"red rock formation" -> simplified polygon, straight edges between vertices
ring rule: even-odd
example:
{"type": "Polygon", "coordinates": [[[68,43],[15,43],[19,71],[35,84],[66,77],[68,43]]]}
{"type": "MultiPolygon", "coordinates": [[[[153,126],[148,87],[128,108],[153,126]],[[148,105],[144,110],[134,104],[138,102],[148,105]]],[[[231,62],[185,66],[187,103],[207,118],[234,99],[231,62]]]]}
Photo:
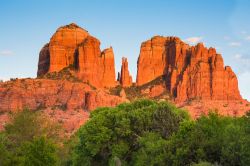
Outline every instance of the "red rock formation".
{"type": "Polygon", "coordinates": [[[114,60],[113,49],[111,48],[105,49],[102,53],[100,50],[100,41],[95,38],[91,36],[90,36],[86,38],[86,39],[78,48],[78,72],[79,78],[86,82],[88,82],[94,86],[97,87],[110,87],[115,86],[115,77],[114,60]]]}
{"type": "Polygon", "coordinates": [[[49,72],[59,71],[64,68],[70,65],[73,65],[75,60],[75,54],[74,56],[77,46],[82,42],[83,42],[86,37],[89,36],[88,32],[73,23],[59,28],[57,30],[50,40],[50,42],[44,46],[40,52],[38,66],[38,70],[37,75],[40,76],[49,72]]]}
{"type": "Polygon", "coordinates": [[[50,56],[50,63],[49,72],[58,71],[59,71],[65,67],[69,66],[74,64],[75,56],[74,58],[75,52],[75,51],[78,45],[83,42],[86,37],[89,36],[88,32],[75,24],[71,24],[63,27],[59,28],[56,32],[52,37],[49,44],[50,56]]]}
{"type": "Polygon", "coordinates": [[[55,108],[68,110],[81,109],[90,110],[94,109],[98,106],[113,106],[125,101],[121,98],[117,96],[110,95],[102,90],[98,90],[98,93],[88,85],[80,82],[72,82],[60,80],[36,79],[22,79],[20,80],[12,81],[0,83],[0,112],[4,112],[13,111],[27,107],[33,110],[38,109],[51,108],[55,108]],[[96,97],[89,97],[89,94],[96,94],[97,93],[96,97]],[[91,105],[88,103],[95,103],[91,105]]]}
{"type": "Polygon", "coordinates": [[[122,86],[124,87],[128,87],[132,85],[132,77],[129,72],[128,67],[128,65],[127,58],[124,58],[123,56],[122,60],[121,73],[120,71],[121,75],[119,77],[119,81],[122,86]]]}
{"type": "Polygon", "coordinates": [[[105,49],[102,53],[100,49],[100,44],[99,40],[89,35],[89,33],[75,24],[71,24],[62,27],[58,29],[51,39],[49,43],[43,47],[40,53],[38,66],[38,70],[37,75],[41,76],[49,72],[59,71],[68,66],[73,66],[77,73],[79,77],[85,82],[87,82],[99,88],[102,87],[113,87],[116,85],[115,78],[114,60],[114,56],[112,48],[105,49]]]}
{"type": "Polygon", "coordinates": [[[101,56],[101,67],[102,69],[100,73],[101,73],[100,78],[101,78],[102,86],[107,87],[114,87],[116,85],[115,76],[115,62],[114,55],[112,47],[111,47],[102,51],[101,56]]]}
{"type": "Polygon", "coordinates": [[[138,61],[137,81],[137,85],[142,85],[151,81],[162,75],[165,75],[167,88],[177,101],[183,101],[196,98],[207,100],[240,100],[242,99],[239,92],[237,78],[230,67],[225,67],[221,55],[216,53],[216,49],[212,48],[207,49],[201,42],[196,46],[190,46],[181,41],[179,38],[173,37],[164,37],[156,36],[142,44],[140,54],[138,61]]]}
{"type": "Polygon", "coordinates": [[[118,105],[120,103],[128,101],[126,99],[126,98],[119,97],[117,96],[113,96],[108,94],[103,91],[91,91],[86,94],[86,109],[91,110],[93,110],[98,107],[103,107],[107,106],[108,107],[112,107],[118,105]]]}
{"type": "Polygon", "coordinates": [[[5,124],[5,123],[9,121],[9,112],[20,110],[24,108],[28,108],[32,110],[44,110],[41,112],[62,124],[64,128],[67,132],[69,134],[73,132],[77,129],[88,119],[89,115],[89,111],[91,111],[98,107],[107,106],[116,106],[116,105],[127,101],[127,99],[122,97],[111,95],[106,92],[102,90],[96,90],[92,89],[89,85],[79,82],[71,82],[63,80],[34,79],[18,79],[14,81],[0,83],[0,132],[5,124]]]}

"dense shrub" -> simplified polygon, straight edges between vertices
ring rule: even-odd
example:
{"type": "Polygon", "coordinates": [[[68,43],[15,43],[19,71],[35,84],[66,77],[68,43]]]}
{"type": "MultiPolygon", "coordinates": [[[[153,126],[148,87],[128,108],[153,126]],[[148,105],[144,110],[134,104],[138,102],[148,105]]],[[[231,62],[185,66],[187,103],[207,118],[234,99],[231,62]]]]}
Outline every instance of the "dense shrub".
{"type": "Polygon", "coordinates": [[[58,152],[60,148],[61,144],[61,138],[62,134],[60,126],[56,124],[49,120],[50,119],[39,112],[33,112],[25,109],[16,113],[12,114],[10,123],[5,126],[5,131],[0,133],[0,165],[41,165],[39,166],[55,165],[58,160],[58,152]]]}
{"type": "Polygon", "coordinates": [[[168,165],[172,165],[176,166],[191,165],[250,165],[250,117],[246,116],[238,118],[232,117],[223,117],[211,112],[208,116],[203,116],[195,121],[189,119],[186,113],[170,104],[165,102],[158,103],[150,100],[139,100],[132,103],[122,104],[114,108],[100,108],[92,112],[90,121],[79,129],[79,143],[76,145],[73,163],[75,165],[168,165]]]}
{"type": "MultiPolygon", "coordinates": [[[[76,148],[76,155],[75,164],[78,165],[84,164],[85,165],[113,165],[118,162],[124,165],[131,164],[135,161],[139,161],[138,158],[133,155],[142,156],[139,153],[135,154],[141,147],[146,146],[145,148],[149,148],[147,142],[149,140],[157,138],[161,139],[170,137],[173,133],[177,131],[181,121],[188,120],[188,116],[185,111],[180,110],[168,103],[163,102],[159,103],[149,100],[139,100],[132,103],[128,103],[122,104],[114,108],[101,108],[94,111],[91,115],[91,120],[89,121],[80,129],[79,134],[80,142],[76,148]]],[[[155,142],[155,147],[159,147],[163,142],[155,142]]],[[[157,149],[155,149],[155,153],[157,153],[157,149]]]]}

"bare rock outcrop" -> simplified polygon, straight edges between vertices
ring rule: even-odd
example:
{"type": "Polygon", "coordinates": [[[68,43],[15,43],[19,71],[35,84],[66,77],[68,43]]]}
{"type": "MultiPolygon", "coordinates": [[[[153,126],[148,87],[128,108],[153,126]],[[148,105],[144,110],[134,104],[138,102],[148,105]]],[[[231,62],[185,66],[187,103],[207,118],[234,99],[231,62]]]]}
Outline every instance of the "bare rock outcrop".
{"type": "Polygon", "coordinates": [[[214,48],[206,48],[201,42],[195,46],[190,46],[176,37],[168,37],[156,36],[151,39],[142,43],[140,54],[138,61],[138,69],[136,82],[138,86],[145,84],[163,75],[166,79],[166,85],[167,89],[177,101],[183,101],[196,98],[206,100],[242,100],[238,87],[237,77],[228,65],[225,68],[222,57],[214,48]]]}
{"type": "Polygon", "coordinates": [[[115,69],[113,49],[109,48],[101,52],[100,47],[100,41],[92,36],[85,30],[76,25],[73,23],[59,28],[50,40],[50,42],[44,46],[40,52],[38,66],[38,70],[37,75],[41,76],[47,73],[54,72],[58,72],[67,67],[71,66],[75,71],[81,80],[94,86],[98,88],[107,87],[112,87],[116,85],[115,76],[115,69]]]}

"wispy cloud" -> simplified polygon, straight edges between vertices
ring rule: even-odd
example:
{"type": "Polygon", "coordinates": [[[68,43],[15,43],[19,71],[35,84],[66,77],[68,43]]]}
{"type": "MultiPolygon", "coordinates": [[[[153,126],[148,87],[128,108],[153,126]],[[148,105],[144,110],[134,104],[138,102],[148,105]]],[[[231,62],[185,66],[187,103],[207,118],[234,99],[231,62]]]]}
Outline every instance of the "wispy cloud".
{"type": "Polygon", "coordinates": [[[247,36],[245,39],[249,41],[250,41],[250,36],[247,36]]]}
{"type": "Polygon", "coordinates": [[[191,44],[195,44],[201,41],[202,39],[202,37],[189,37],[191,38],[187,38],[185,41],[191,44]]]}
{"type": "Polygon", "coordinates": [[[0,53],[1,56],[6,56],[13,55],[13,51],[9,50],[4,50],[0,51],[0,53]]]}
{"type": "Polygon", "coordinates": [[[242,57],[242,55],[240,54],[235,54],[234,57],[235,59],[240,60],[242,57]]]}
{"type": "Polygon", "coordinates": [[[233,42],[229,43],[229,46],[236,47],[242,46],[241,45],[241,43],[239,42],[233,42]]]}
{"type": "Polygon", "coordinates": [[[244,30],[239,33],[243,34],[247,34],[247,31],[244,30]]]}

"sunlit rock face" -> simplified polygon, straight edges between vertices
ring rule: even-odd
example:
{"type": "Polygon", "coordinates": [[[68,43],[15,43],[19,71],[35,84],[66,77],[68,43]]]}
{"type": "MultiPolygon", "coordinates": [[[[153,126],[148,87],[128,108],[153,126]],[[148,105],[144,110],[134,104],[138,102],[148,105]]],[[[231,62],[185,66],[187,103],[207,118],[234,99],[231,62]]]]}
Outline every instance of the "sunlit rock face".
{"type": "Polygon", "coordinates": [[[114,56],[112,48],[108,48],[101,52],[100,47],[100,41],[92,36],[85,30],[73,23],[59,28],[52,37],[49,43],[44,46],[40,52],[38,66],[38,70],[37,75],[41,76],[49,72],[57,72],[61,70],[66,67],[72,66],[78,74],[79,78],[97,87],[112,87],[116,85],[115,79],[114,56]]]}
{"type": "Polygon", "coordinates": [[[206,48],[201,42],[195,46],[190,46],[176,37],[168,37],[156,36],[142,43],[140,53],[137,64],[138,69],[137,74],[136,82],[138,86],[145,84],[163,75],[166,79],[166,85],[167,89],[177,101],[183,101],[190,99],[219,100],[242,100],[238,87],[238,82],[236,76],[230,67],[224,65],[222,56],[216,52],[215,48],[206,48]]]}

